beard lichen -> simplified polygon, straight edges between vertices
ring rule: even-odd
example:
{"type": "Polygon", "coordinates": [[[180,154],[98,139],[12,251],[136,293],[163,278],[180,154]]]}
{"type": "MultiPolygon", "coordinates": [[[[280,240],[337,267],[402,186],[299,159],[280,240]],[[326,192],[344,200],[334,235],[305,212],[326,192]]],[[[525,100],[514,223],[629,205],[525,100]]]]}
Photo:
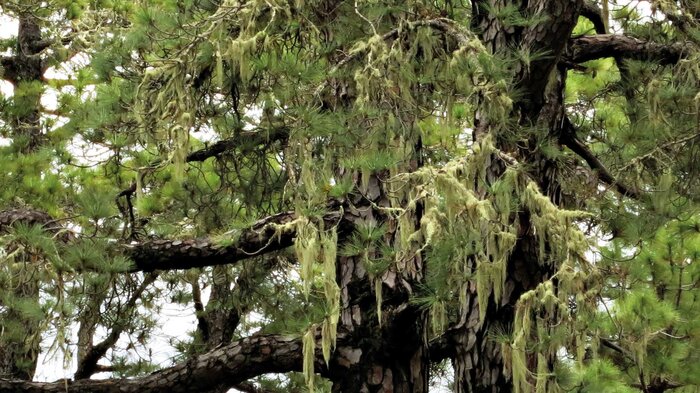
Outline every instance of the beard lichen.
{"type": "MultiPolygon", "coordinates": [[[[340,314],[340,290],[336,281],[337,227],[325,229],[322,222],[318,225],[305,216],[301,216],[294,221],[297,235],[294,245],[295,252],[300,266],[300,275],[304,293],[307,298],[314,284],[320,284],[323,290],[326,311],[325,316],[321,324],[321,344],[322,352],[325,362],[329,362],[331,354],[335,347],[337,336],[337,325],[340,314]]],[[[313,391],[315,334],[317,324],[312,324],[303,337],[304,374],[310,391],[313,391]]]]}

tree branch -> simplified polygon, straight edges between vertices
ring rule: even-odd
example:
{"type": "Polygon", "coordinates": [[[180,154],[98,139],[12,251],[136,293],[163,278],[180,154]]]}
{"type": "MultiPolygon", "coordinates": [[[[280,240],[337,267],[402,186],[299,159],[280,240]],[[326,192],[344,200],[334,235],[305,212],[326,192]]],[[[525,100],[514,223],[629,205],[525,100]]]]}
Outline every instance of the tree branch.
{"type": "MultiPolygon", "coordinates": [[[[296,212],[283,212],[261,219],[248,228],[241,232],[236,240],[229,244],[209,238],[178,240],[156,240],[140,243],[124,245],[125,253],[134,262],[131,271],[143,271],[185,269],[228,264],[252,257],[283,249],[292,245],[296,234],[295,225],[285,225],[292,223],[297,217],[296,212]]],[[[342,218],[339,202],[333,202],[328,206],[329,212],[323,215],[322,219],[329,225],[336,225],[342,218]]]]}
{"type": "MultiPolygon", "coordinates": [[[[288,211],[269,216],[258,221],[234,236],[231,241],[224,239],[219,240],[207,237],[192,239],[164,239],[118,245],[118,252],[121,252],[133,262],[129,272],[184,269],[231,264],[242,260],[280,250],[292,245],[296,235],[296,227],[290,224],[298,217],[294,211],[288,211]]],[[[56,234],[63,230],[46,212],[30,209],[10,209],[0,212],[0,234],[16,222],[30,224],[43,225],[46,230],[56,234]]],[[[325,221],[326,227],[338,225],[339,236],[344,236],[352,229],[349,221],[343,219],[342,201],[330,200],[326,206],[327,212],[317,219],[325,221]]],[[[71,238],[67,235],[65,241],[71,238]]]]}
{"type": "Polygon", "coordinates": [[[86,355],[81,359],[79,359],[77,370],[74,377],[76,379],[84,379],[89,377],[100,370],[97,363],[116,342],[127,325],[126,316],[131,314],[145,289],[156,280],[158,274],[152,273],[145,276],[144,280],[139,286],[131,295],[124,307],[123,317],[112,329],[110,333],[104,340],[88,349],[86,355]]]}
{"type": "Polygon", "coordinates": [[[266,130],[242,131],[233,137],[219,141],[203,149],[192,152],[186,158],[186,162],[201,162],[211,157],[217,156],[227,151],[232,150],[237,147],[241,149],[241,155],[249,152],[261,145],[268,145],[279,141],[284,144],[288,140],[289,134],[289,129],[285,126],[277,126],[266,130]]]}
{"type": "MultiPolygon", "coordinates": [[[[74,381],[66,380],[51,382],[36,382],[0,379],[0,393],[20,392],[31,393],[47,392],[64,393],[90,392],[95,393],[166,392],[195,392],[206,391],[222,385],[234,386],[262,374],[302,371],[302,339],[280,335],[259,335],[242,339],[204,354],[194,357],[189,360],[140,378],[124,379],[91,380],[87,379],[74,381]]],[[[319,349],[317,348],[315,369],[323,372],[326,368],[319,349]]]]}
{"type": "Polygon", "coordinates": [[[242,382],[233,386],[232,387],[237,390],[246,393],[269,393],[270,391],[263,388],[259,387],[254,384],[250,382],[246,381],[247,382],[242,382]]]}
{"type": "Polygon", "coordinates": [[[579,63],[602,58],[613,57],[657,62],[663,65],[674,64],[684,57],[690,49],[688,43],[662,44],[639,40],[628,36],[613,34],[600,34],[589,36],[583,36],[570,39],[565,60],[574,63],[579,63]]]}
{"type": "Polygon", "coordinates": [[[584,1],[581,11],[581,16],[586,18],[593,23],[595,30],[597,34],[607,34],[606,25],[603,19],[602,12],[595,3],[588,1],[584,1]]]}
{"type": "Polygon", "coordinates": [[[0,59],[0,67],[2,70],[0,77],[14,84],[16,84],[18,78],[17,69],[17,61],[15,56],[2,56],[0,59]]]}
{"type": "Polygon", "coordinates": [[[21,209],[9,209],[0,211],[0,233],[7,232],[11,227],[17,223],[21,223],[25,225],[40,225],[43,229],[64,241],[69,241],[72,237],[62,226],[47,213],[39,210],[28,208],[21,209]]]}
{"type": "Polygon", "coordinates": [[[599,179],[604,183],[613,187],[621,194],[639,200],[642,195],[635,189],[630,188],[618,182],[615,178],[607,169],[604,165],[583,142],[577,138],[575,128],[568,118],[565,118],[564,132],[561,135],[561,143],[585,160],[589,167],[597,172],[599,179]]]}
{"type": "Polygon", "coordinates": [[[205,308],[199,298],[199,307],[195,299],[198,322],[197,329],[201,336],[206,349],[211,349],[230,342],[241,321],[242,317],[247,314],[252,305],[249,300],[258,296],[256,290],[263,279],[265,279],[273,268],[279,265],[279,258],[274,256],[268,256],[244,265],[235,281],[234,289],[230,289],[231,280],[223,267],[213,269],[213,281],[211,288],[209,302],[205,308]],[[215,277],[222,274],[226,277],[215,277]]]}
{"type": "Polygon", "coordinates": [[[193,300],[195,310],[195,314],[198,322],[197,325],[197,329],[201,336],[203,341],[208,342],[210,334],[210,330],[208,322],[204,315],[205,310],[201,296],[201,289],[196,278],[195,281],[191,283],[193,300]]]}

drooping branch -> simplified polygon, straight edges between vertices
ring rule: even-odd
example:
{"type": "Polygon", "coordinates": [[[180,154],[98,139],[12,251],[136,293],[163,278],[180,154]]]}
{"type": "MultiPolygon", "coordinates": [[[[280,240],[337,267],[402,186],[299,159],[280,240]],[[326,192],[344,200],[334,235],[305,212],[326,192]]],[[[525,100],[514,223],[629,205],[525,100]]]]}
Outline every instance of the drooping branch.
{"type": "Polygon", "coordinates": [[[602,58],[611,57],[658,62],[663,65],[674,64],[684,57],[690,50],[689,45],[685,43],[662,44],[645,41],[619,34],[597,34],[599,35],[583,36],[570,39],[567,53],[565,57],[568,62],[579,63],[602,58]]]}
{"type": "Polygon", "coordinates": [[[568,118],[565,118],[565,131],[561,134],[560,142],[586,161],[590,168],[597,172],[599,179],[604,183],[615,188],[622,195],[635,199],[640,199],[641,195],[639,191],[621,184],[607,169],[604,165],[582,141],[578,139],[573,125],[568,118]]]}
{"type": "Polygon", "coordinates": [[[225,152],[238,148],[241,150],[241,154],[245,154],[262,145],[269,145],[277,142],[286,143],[290,130],[285,126],[272,127],[268,130],[243,131],[234,137],[225,139],[217,142],[205,148],[193,152],[187,155],[186,162],[201,162],[211,157],[215,157],[225,152]]]}
{"type": "Polygon", "coordinates": [[[225,276],[212,281],[209,302],[205,308],[201,299],[201,295],[197,282],[193,283],[193,295],[198,323],[197,330],[200,334],[205,348],[211,349],[231,341],[242,319],[249,311],[252,306],[251,299],[256,297],[256,291],[261,283],[275,267],[279,266],[281,260],[276,256],[266,256],[257,261],[251,261],[243,266],[235,282],[234,289],[230,288],[231,281],[223,267],[215,267],[213,271],[214,276],[225,276]]]}
{"type": "MultiPolygon", "coordinates": [[[[458,46],[465,46],[469,41],[467,33],[461,30],[458,23],[448,18],[437,18],[433,19],[419,20],[409,22],[403,29],[395,28],[385,33],[381,36],[381,41],[388,41],[396,39],[401,31],[408,27],[409,29],[421,27],[429,27],[444,34],[444,35],[453,39],[457,42],[458,46]]],[[[329,75],[335,75],[341,69],[350,63],[360,58],[366,54],[369,47],[362,49],[353,51],[348,55],[343,58],[329,71],[329,75]]],[[[327,83],[323,83],[317,87],[315,94],[319,95],[322,90],[329,85],[327,83]]]]}
{"type": "Polygon", "coordinates": [[[595,30],[597,34],[606,34],[606,23],[604,22],[602,13],[598,6],[590,1],[584,1],[581,11],[581,16],[586,18],[593,23],[595,30]]]}
{"type": "MultiPolygon", "coordinates": [[[[278,335],[259,335],[245,338],[190,359],[186,361],[143,377],[130,379],[84,380],[71,381],[63,380],[50,383],[0,379],[0,393],[20,392],[33,393],[78,393],[87,392],[98,393],[161,392],[198,392],[210,390],[223,385],[234,386],[256,376],[268,373],[281,373],[302,370],[302,343],[300,338],[278,335]]],[[[315,368],[322,373],[326,368],[318,347],[315,368]]]]}
{"type": "Polygon", "coordinates": [[[110,332],[104,340],[88,349],[83,357],[78,360],[78,366],[74,377],[77,379],[83,379],[88,378],[95,373],[100,371],[100,369],[105,367],[97,363],[107,352],[110,349],[115,345],[121,334],[128,325],[127,317],[130,316],[146,288],[156,280],[158,274],[152,273],[145,276],[144,280],[139,286],[131,295],[124,307],[124,317],[113,326],[110,332]]]}

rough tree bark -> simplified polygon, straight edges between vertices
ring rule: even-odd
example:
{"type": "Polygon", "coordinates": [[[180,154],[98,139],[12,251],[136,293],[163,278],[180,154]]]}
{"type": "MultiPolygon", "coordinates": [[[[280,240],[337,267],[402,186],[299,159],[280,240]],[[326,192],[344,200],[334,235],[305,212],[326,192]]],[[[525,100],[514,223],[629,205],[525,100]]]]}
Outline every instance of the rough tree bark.
{"type": "MultiPolygon", "coordinates": [[[[205,354],[194,356],[190,360],[169,368],[158,371],[142,378],[132,379],[90,380],[85,379],[73,381],[67,380],[45,383],[0,379],[0,393],[18,392],[86,392],[98,393],[155,392],[199,392],[212,390],[221,385],[231,386],[263,373],[270,373],[294,371],[301,371],[302,365],[301,338],[273,335],[260,335],[245,338],[213,350],[205,354]]],[[[318,349],[316,368],[322,375],[327,373],[326,368],[318,349]]],[[[338,336],[341,343],[344,337],[338,336]]]]}
{"type": "MultiPolygon", "coordinates": [[[[372,277],[360,256],[342,256],[338,258],[338,279],[341,292],[341,311],[339,330],[348,334],[349,340],[336,350],[335,363],[339,366],[333,369],[333,392],[347,392],[351,391],[385,393],[428,392],[428,371],[429,361],[426,331],[426,312],[409,303],[409,296],[416,290],[424,275],[424,265],[420,254],[402,261],[402,266],[391,267],[379,277],[372,277]],[[378,315],[375,297],[377,289],[382,291],[382,315],[378,315]]],[[[390,246],[396,241],[395,222],[384,213],[372,208],[361,208],[350,210],[345,219],[357,226],[373,222],[395,229],[386,233],[384,241],[390,246]]],[[[372,196],[371,201],[373,206],[390,206],[379,174],[373,174],[364,195],[372,196]]],[[[378,257],[378,251],[371,251],[370,258],[378,257]]],[[[416,213],[415,222],[417,227],[420,217],[416,213]]]]}
{"type": "MultiPolygon", "coordinates": [[[[560,72],[556,67],[580,12],[582,1],[516,1],[493,0],[473,2],[473,26],[480,34],[482,40],[493,53],[504,52],[509,48],[527,48],[533,53],[540,51],[548,55],[526,66],[522,63],[511,70],[522,95],[513,104],[513,115],[521,126],[538,126],[547,131],[551,139],[557,140],[564,111],[562,99],[563,89],[560,72]],[[498,9],[515,5],[523,15],[544,17],[543,21],[532,27],[507,26],[494,14],[498,9]]],[[[501,345],[489,337],[489,331],[495,327],[509,332],[512,328],[516,302],[522,293],[533,288],[553,274],[555,266],[539,263],[532,232],[526,214],[521,214],[518,241],[508,263],[504,294],[498,305],[490,295],[483,323],[479,319],[478,294],[474,288],[468,292],[468,307],[464,310],[460,324],[449,334],[455,348],[452,359],[455,375],[455,392],[508,392],[512,390],[511,377],[504,368],[504,362],[501,345]]],[[[555,166],[537,152],[535,141],[518,149],[498,141],[496,148],[511,154],[532,165],[537,170],[530,174],[539,184],[540,188],[556,203],[560,202],[555,166]]],[[[495,160],[489,167],[487,176],[494,180],[503,172],[495,160]]],[[[478,137],[489,131],[490,126],[477,118],[478,137]]]]}

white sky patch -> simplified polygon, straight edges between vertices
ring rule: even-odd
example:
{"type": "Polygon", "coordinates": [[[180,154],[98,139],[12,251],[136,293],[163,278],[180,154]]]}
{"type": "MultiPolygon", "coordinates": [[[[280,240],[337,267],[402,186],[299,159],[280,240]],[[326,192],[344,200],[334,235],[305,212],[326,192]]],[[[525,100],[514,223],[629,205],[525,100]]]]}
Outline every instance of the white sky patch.
{"type": "Polygon", "coordinates": [[[0,14],[0,39],[5,39],[10,38],[16,36],[19,26],[19,19],[13,18],[8,15],[0,14]]]}
{"type": "MultiPolygon", "coordinates": [[[[165,296],[158,315],[158,324],[153,331],[146,349],[137,345],[135,349],[124,351],[131,343],[128,335],[123,333],[114,348],[119,356],[127,356],[130,361],[136,362],[140,359],[148,360],[164,368],[172,365],[175,354],[173,344],[180,340],[188,340],[187,333],[196,330],[197,323],[193,303],[184,304],[170,303],[165,296]]],[[[60,350],[49,354],[48,349],[55,339],[55,332],[49,332],[43,337],[42,344],[43,351],[39,355],[37,370],[34,381],[47,382],[65,378],[72,378],[77,369],[77,339],[78,325],[74,324],[69,328],[70,332],[68,349],[72,354],[66,362],[60,350]]],[[[95,336],[95,343],[99,342],[107,336],[108,332],[100,325],[95,336]]],[[[202,293],[202,301],[207,304],[210,293],[210,288],[203,288],[202,293]]],[[[94,375],[92,379],[103,379],[112,377],[111,373],[99,373],[94,375]]],[[[139,313],[150,314],[152,310],[139,307],[139,313]]],[[[161,281],[153,285],[165,285],[161,281]]],[[[98,363],[107,364],[104,359],[98,363]]],[[[113,352],[108,351],[106,358],[113,352]]]]}
{"type": "Polygon", "coordinates": [[[57,101],[58,92],[56,89],[50,88],[46,88],[41,98],[41,105],[47,110],[52,111],[56,111],[58,107],[58,99],[57,101]]]}
{"type": "Polygon", "coordinates": [[[90,59],[88,55],[81,52],[72,57],[66,62],[64,62],[56,66],[48,68],[44,74],[45,77],[49,79],[66,80],[70,79],[69,75],[73,75],[76,71],[89,65],[90,59]]]}
{"type": "Polygon", "coordinates": [[[3,96],[8,97],[12,97],[14,94],[14,86],[9,82],[4,80],[0,80],[0,92],[3,96]]]}
{"type": "Polygon", "coordinates": [[[109,159],[112,154],[111,150],[106,147],[85,141],[82,136],[78,134],[71,139],[68,149],[76,160],[78,164],[88,166],[95,166],[109,159]]]}

